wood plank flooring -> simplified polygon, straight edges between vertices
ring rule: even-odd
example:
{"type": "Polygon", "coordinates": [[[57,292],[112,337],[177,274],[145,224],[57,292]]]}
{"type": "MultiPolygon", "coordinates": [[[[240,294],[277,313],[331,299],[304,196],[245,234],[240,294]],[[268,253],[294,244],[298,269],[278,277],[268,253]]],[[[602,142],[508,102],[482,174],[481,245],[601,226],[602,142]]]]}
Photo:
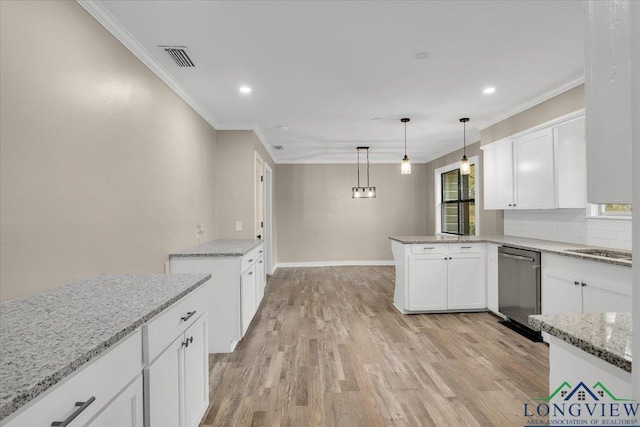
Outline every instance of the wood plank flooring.
{"type": "Polygon", "coordinates": [[[522,402],[532,397],[546,396],[548,391],[548,347],[541,343],[533,343],[497,323],[497,318],[488,313],[411,315],[400,315],[393,306],[394,267],[366,267],[279,268],[269,280],[264,300],[246,336],[232,354],[210,354],[210,406],[200,426],[387,426],[524,426],[522,402]]]}

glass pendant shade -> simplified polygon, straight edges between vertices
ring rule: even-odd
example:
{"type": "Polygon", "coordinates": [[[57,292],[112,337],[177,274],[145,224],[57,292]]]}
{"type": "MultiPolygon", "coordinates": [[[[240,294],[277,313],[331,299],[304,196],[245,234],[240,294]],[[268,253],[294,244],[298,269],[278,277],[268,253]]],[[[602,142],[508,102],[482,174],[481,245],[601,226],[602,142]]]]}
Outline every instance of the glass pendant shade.
{"type": "Polygon", "coordinates": [[[409,158],[406,153],[406,145],[407,141],[406,136],[406,125],[410,120],[410,118],[402,118],[401,121],[404,125],[404,156],[401,162],[401,173],[402,175],[406,175],[411,174],[411,166],[409,158]]]}
{"type": "Polygon", "coordinates": [[[470,165],[469,161],[466,156],[467,155],[464,155],[460,163],[460,174],[463,175],[469,175],[470,173],[470,165]]]}
{"type": "Polygon", "coordinates": [[[470,165],[469,161],[466,156],[466,124],[469,120],[469,118],[460,118],[459,120],[463,125],[463,157],[460,163],[460,175],[470,175],[470,165]]]}
{"type": "Polygon", "coordinates": [[[411,166],[410,161],[406,153],[401,163],[401,174],[404,175],[411,174],[411,166]]]}

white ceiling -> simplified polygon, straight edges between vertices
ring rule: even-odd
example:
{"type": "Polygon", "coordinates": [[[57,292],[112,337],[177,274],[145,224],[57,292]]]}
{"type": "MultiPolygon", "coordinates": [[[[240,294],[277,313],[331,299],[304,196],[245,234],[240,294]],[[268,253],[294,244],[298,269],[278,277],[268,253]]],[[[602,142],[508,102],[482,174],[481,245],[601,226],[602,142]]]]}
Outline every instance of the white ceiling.
{"type": "Polygon", "coordinates": [[[355,162],[356,146],[369,145],[372,162],[400,162],[403,154],[403,127],[399,118],[411,117],[407,128],[408,154],[413,162],[425,162],[462,147],[462,126],[457,119],[468,115],[467,142],[479,141],[480,128],[551,94],[576,85],[583,78],[582,1],[144,1],[78,0],[218,129],[255,129],[266,145],[283,145],[285,150],[272,152],[279,163],[315,162],[322,163],[355,162]],[[186,45],[197,68],[178,68],[158,45],[186,45]],[[414,60],[414,54],[423,51],[431,53],[427,60],[414,60]],[[242,95],[237,88],[244,84],[252,87],[251,95],[242,95]],[[497,88],[493,95],[483,95],[482,90],[489,85],[497,88]]]}

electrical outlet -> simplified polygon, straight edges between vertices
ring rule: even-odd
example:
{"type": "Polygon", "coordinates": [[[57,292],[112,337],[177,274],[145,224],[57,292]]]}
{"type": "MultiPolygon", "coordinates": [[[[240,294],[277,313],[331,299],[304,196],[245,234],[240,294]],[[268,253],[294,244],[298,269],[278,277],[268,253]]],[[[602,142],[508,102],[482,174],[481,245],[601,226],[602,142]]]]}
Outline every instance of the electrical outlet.
{"type": "Polygon", "coordinates": [[[236,231],[242,231],[242,222],[240,221],[236,221],[235,225],[236,225],[235,227],[236,231]]]}
{"type": "Polygon", "coordinates": [[[196,225],[196,231],[198,235],[203,235],[204,233],[204,225],[196,225]]]}

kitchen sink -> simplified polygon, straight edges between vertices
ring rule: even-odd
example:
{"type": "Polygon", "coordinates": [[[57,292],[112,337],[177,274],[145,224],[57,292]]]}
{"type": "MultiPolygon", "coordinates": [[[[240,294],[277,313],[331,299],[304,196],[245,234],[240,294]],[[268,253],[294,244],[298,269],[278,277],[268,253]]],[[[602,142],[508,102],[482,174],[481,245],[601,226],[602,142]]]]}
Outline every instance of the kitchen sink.
{"type": "Polygon", "coordinates": [[[620,260],[627,261],[632,261],[632,253],[624,251],[619,251],[603,249],[567,249],[564,251],[568,252],[580,254],[589,255],[607,258],[620,260]]]}

